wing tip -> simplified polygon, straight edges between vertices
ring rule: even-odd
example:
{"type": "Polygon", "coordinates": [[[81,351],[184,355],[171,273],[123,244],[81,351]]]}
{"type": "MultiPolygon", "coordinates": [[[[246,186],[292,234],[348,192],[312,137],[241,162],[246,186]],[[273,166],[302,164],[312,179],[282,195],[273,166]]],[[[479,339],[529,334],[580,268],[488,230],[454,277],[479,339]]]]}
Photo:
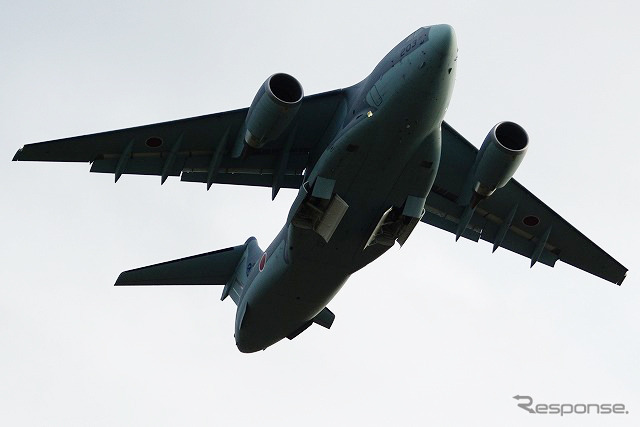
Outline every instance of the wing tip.
{"type": "Polygon", "coordinates": [[[116,280],[114,284],[114,286],[121,286],[126,285],[123,280],[123,275],[127,272],[124,272],[120,273],[116,280]]]}
{"type": "Polygon", "coordinates": [[[12,161],[19,161],[24,147],[19,149],[18,149],[13,158],[12,161]]]}
{"type": "Polygon", "coordinates": [[[624,274],[621,279],[617,282],[616,281],[616,285],[621,286],[623,282],[626,278],[628,273],[628,271],[627,269],[624,273],[624,274]]]}

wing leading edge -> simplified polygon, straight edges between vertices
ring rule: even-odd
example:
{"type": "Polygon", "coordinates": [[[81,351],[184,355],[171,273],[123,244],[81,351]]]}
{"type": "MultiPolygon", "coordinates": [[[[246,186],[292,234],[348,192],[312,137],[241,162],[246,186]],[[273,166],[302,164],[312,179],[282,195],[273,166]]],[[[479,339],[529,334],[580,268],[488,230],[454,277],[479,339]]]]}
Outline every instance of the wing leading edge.
{"type": "MultiPolygon", "coordinates": [[[[461,236],[476,241],[481,239],[493,243],[493,250],[502,247],[529,258],[532,266],[538,262],[552,266],[559,260],[618,285],[622,283],[628,270],[515,180],[511,179],[507,185],[479,204],[461,236]]],[[[442,123],[442,154],[438,173],[432,190],[428,196],[422,221],[455,234],[465,212],[465,207],[458,205],[456,201],[465,184],[465,179],[475,160],[477,149],[449,125],[442,123]]]]}

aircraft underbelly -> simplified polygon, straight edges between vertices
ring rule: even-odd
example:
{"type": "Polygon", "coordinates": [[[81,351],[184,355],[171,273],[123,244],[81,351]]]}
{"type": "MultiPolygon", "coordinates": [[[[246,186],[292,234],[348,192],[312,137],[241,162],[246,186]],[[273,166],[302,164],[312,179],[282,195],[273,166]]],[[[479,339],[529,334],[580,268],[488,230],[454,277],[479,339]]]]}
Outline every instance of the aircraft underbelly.
{"type": "Polygon", "coordinates": [[[426,197],[438,166],[440,137],[439,128],[433,134],[425,136],[388,129],[383,130],[372,128],[345,137],[334,144],[334,155],[323,160],[316,176],[335,180],[334,193],[340,196],[349,206],[328,243],[313,230],[288,225],[287,236],[271,253],[264,270],[256,278],[248,292],[245,330],[236,333],[247,333],[249,327],[256,340],[255,345],[265,347],[278,341],[315,316],[330,302],[351,274],[383,254],[390,247],[380,245],[364,246],[383,213],[391,206],[401,207],[408,196],[426,197]],[[360,144],[355,152],[344,149],[350,144],[360,144]]]}
{"type": "Polygon", "coordinates": [[[305,259],[309,262],[320,259],[332,266],[350,272],[356,271],[383,254],[389,247],[365,247],[373,230],[385,211],[394,206],[398,208],[403,206],[408,197],[425,198],[432,185],[438,167],[440,151],[440,127],[428,135],[415,132],[402,121],[391,121],[402,125],[390,126],[380,126],[372,120],[371,126],[358,128],[352,135],[348,135],[337,141],[325,158],[320,161],[310,180],[318,176],[336,181],[333,192],[347,203],[349,207],[328,243],[309,230],[297,230],[294,234],[295,246],[304,248],[293,256],[297,261],[305,259]]]}

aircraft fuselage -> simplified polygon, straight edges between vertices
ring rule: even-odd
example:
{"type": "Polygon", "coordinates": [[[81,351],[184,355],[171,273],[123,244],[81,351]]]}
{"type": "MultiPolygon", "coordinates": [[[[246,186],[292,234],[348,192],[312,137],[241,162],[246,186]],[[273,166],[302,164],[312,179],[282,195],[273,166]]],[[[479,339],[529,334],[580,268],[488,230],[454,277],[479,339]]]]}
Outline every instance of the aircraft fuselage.
{"type": "Polygon", "coordinates": [[[235,337],[237,346],[241,352],[252,352],[264,349],[287,336],[294,336],[307,327],[337,293],[351,274],[376,259],[392,246],[395,239],[385,243],[383,233],[371,242],[384,214],[390,209],[386,222],[396,217],[397,228],[420,215],[436,175],[440,158],[441,138],[440,127],[450,99],[455,79],[457,48],[454,31],[448,24],[421,28],[395,47],[362,82],[348,89],[348,107],[336,118],[336,131],[313,169],[305,174],[305,181],[292,206],[285,225],[266,251],[263,262],[256,262],[247,273],[247,284],[242,287],[236,318],[235,337]],[[301,210],[315,203],[321,210],[334,203],[333,199],[316,197],[316,185],[328,187],[329,195],[337,195],[340,200],[335,202],[342,214],[332,226],[329,239],[312,228],[298,226],[301,210]]]}

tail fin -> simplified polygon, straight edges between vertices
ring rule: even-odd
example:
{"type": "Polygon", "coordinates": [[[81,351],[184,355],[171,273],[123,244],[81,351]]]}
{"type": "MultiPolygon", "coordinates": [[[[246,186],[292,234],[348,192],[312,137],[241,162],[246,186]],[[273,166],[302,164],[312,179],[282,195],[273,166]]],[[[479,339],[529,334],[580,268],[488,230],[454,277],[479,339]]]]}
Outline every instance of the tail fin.
{"type": "Polygon", "coordinates": [[[226,285],[232,278],[240,261],[244,259],[243,255],[247,252],[247,247],[256,245],[253,236],[243,245],[232,247],[175,260],[126,271],[121,273],[116,281],[115,286],[136,286],[145,285],[149,286],[160,285],[226,285]]]}

